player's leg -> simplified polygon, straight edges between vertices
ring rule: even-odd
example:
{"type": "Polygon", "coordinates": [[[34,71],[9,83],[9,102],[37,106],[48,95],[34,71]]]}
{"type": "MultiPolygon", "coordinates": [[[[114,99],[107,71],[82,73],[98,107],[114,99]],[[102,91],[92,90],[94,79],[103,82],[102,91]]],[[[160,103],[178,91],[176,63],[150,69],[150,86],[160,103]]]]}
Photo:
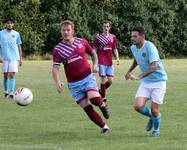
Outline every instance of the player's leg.
{"type": "Polygon", "coordinates": [[[9,80],[9,84],[10,96],[9,96],[12,100],[14,98],[14,94],[15,84],[15,72],[9,72],[8,74],[9,80]]]}
{"type": "Polygon", "coordinates": [[[164,81],[160,82],[159,82],[152,84],[153,88],[151,96],[152,105],[151,106],[152,115],[153,127],[154,129],[152,133],[153,136],[158,136],[160,135],[160,131],[159,128],[160,130],[161,117],[160,108],[161,104],[163,104],[164,97],[166,90],[166,82],[162,82],[164,81]]]}
{"type": "Polygon", "coordinates": [[[18,61],[10,61],[9,68],[8,73],[9,71],[9,76],[8,74],[9,78],[9,83],[10,97],[11,98],[13,99],[15,86],[15,75],[17,71],[18,73],[18,61]]]}
{"type": "Polygon", "coordinates": [[[85,79],[84,87],[87,94],[87,96],[90,101],[93,105],[99,106],[100,109],[103,114],[103,116],[107,119],[109,118],[109,114],[108,109],[106,104],[101,97],[98,91],[98,89],[95,77],[93,75],[89,75],[91,76],[88,76],[86,80],[85,79]]]}
{"type": "Polygon", "coordinates": [[[8,80],[8,75],[9,61],[3,61],[2,69],[3,73],[3,79],[4,93],[4,97],[7,98],[8,98],[9,94],[8,86],[9,82],[8,84],[9,78],[8,80]]]}
{"type": "Polygon", "coordinates": [[[4,77],[3,79],[4,91],[4,97],[7,98],[8,98],[9,94],[8,85],[9,84],[8,81],[9,81],[8,78],[8,73],[6,72],[3,73],[4,77]]]}
{"type": "Polygon", "coordinates": [[[99,92],[102,98],[104,98],[106,94],[106,89],[105,85],[106,81],[106,66],[102,65],[99,65],[99,74],[101,82],[100,87],[100,88],[99,92]]]}
{"type": "Polygon", "coordinates": [[[112,66],[107,66],[106,73],[107,78],[107,82],[105,83],[105,87],[106,89],[110,87],[113,82],[114,72],[114,67],[112,66]]]}
{"type": "Polygon", "coordinates": [[[154,129],[152,133],[153,137],[154,135],[155,137],[160,135],[160,131],[159,128],[160,130],[161,117],[160,108],[160,104],[159,104],[152,102],[151,108],[152,114],[153,127],[154,129]]]}
{"type": "Polygon", "coordinates": [[[91,120],[97,125],[101,128],[101,132],[104,133],[108,132],[109,131],[110,133],[110,129],[107,125],[102,119],[101,117],[94,109],[87,98],[84,99],[79,101],[78,100],[78,104],[83,108],[87,115],[90,119],[91,120]]]}
{"type": "Polygon", "coordinates": [[[98,92],[99,91],[88,90],[87,92],[88,98],[93,105],[98,106],[101,111],[103,115],[106,119],[109,119],[109,113],[107,105],[104,101],[100,96],[98,92]]]}
{"type": "Polygon", "coordinates": [[[149,89],[145,83],[141,83],[136,93],[134,105],[134,109],[138,112],[146,116],[151,117],[151,111],[146,104],[147,100],[148,101],[150,97],[150,91],[149,89]]]}

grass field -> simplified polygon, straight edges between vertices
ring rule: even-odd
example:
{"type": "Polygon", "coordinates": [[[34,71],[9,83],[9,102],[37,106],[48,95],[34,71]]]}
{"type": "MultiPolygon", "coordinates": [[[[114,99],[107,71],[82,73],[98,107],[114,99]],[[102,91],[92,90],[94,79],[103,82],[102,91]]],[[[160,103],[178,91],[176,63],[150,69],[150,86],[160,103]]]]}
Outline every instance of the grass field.
{"type": "Polygon", "coordinates": [[[51,61],[25,61],[23,66],[20,68],[16,78],[16,87],[24,86],[29,88],[33,91],[34,99],[33,103],[30,106],[24,107],[17,106],[14,101],[8,100],[3,98],[3,92],[2,79],[1,77],[0,106],[0,150],[187,150],[187,59],[171,59],[169,60],[164,60],[163,62],[167,71],[169,79],[167,85],[167,93],[165,97],[165,102],[161,109],[162,113],[161,136],[158,138],[152,138],[145,130],[145,125],[147,121],[147,118],[140,115],[134,111],[132,106],[135,93],[139,83],[131,81],[125,81],[124,76],[124,72],[130,64],[131,60],[122,61],[120,66],[115,66],[116,76],[113,84],[108,91],[109,106],[111,115],[111,117],[107,122],[112,129],[112,133],[108,135],[102,135],[99,128],[89,120],[82,110],[72,100],[66,85],[66,87],[63,94],[57,94],[55,90],[53,81],[51,77],[51,61]]]}

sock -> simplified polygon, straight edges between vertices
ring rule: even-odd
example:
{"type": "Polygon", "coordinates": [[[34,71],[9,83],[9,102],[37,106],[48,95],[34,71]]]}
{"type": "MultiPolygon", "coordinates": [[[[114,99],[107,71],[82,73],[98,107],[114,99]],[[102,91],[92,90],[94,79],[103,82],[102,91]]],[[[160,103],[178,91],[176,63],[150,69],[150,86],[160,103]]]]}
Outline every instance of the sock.
{"type": "Polygon", "coordinates": [[[99,114],[93,109],[92,105],[89,105],[85,107],[84,110],[90,119],[91,120],[100,127],[103,128],[105,124],[99,114]]]}
{"type": "Polygon", "coordinates": [[[105,84],[101,84],[101,86],[100,93],[102,98],[104,98],[106,94],[106,91],[105,84]]]}
{"type": "Polygon", "coordinates": [[[8,93],[8,82],[9,82],[8,78],[5,78],[4,76],[4,82],[3,80],[4,84],[4,89],[5,93],[8,93]]]}
{"type": "Polygon", "coordinates": [[[93,105],[97,106],[101,106],[103,103],[103,99],[100,97],[93,97],[95,98],[91,98],[90,101],[93,105]]]}
{"type": "Polygon", "coordinates": [[[144,115],[150,117],[152,117],[152,114],[150,108],[149,108],[145,105],[139,112],[144,115]]]}
{"type": "Polygon", "coordinates": [[[153,117],[152,115],[153,124],[154,130],[159,131],[161,119],[161,115],[160,113],[157,117],[153,117]]]}
{"type": "Polygon", "coordinates": [[[112,83],[107,81],[105,84],[105,87],[106,89],[110,87],[111,84],[112,83]]]}
{"type": "Polygon", "coordinates": [[[15,82],[15,78],[10,78],[9,81],[9,85],[10,95],[14,95],[15,82]]]}

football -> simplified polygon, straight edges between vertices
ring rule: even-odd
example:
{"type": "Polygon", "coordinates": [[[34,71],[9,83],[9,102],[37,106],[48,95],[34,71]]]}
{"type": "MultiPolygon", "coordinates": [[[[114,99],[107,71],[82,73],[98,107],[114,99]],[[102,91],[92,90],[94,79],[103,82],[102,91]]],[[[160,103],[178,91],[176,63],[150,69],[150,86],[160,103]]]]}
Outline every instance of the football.
{"type": "Polygon", "coordinates": [[[26,106],[30,104],[31,103],[33,99],[33,95],[30,89],[23,87],[21,87],[17,89],[14,94],[14,99],[18,105],[22,106],[26,106]]]}

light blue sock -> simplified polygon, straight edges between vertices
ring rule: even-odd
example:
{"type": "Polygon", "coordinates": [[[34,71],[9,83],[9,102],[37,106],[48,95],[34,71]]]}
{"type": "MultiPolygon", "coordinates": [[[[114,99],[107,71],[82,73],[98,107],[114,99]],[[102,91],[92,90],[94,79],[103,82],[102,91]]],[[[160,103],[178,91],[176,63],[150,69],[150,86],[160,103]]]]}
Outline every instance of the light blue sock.
{"type": "Polygon", "coordinates": [[[2,85],[4,85],[4,89],[5,93],[8,93],[8,85],[9,79],[4,77],[4,81],[3,79],[4,84],[2,85]]]}
{"type": "Polygon", "coordinates": [[[10,95],[14,95],[15,82],[15,78],[10,78],[9,81],[9,85],[10,95]]]}
{"type": "Polygon", "coordinates": [[[145,105],[139,112],[144,115],[150,117],[152,117],[151,109],[149,108],[145,105]]]}
{"type": "Polygon", "coordinates": [[[161,119],[161,112],[157,117],[153,117],[152,115],[153,124],[154,130],[159,131],[161,119]]]}

